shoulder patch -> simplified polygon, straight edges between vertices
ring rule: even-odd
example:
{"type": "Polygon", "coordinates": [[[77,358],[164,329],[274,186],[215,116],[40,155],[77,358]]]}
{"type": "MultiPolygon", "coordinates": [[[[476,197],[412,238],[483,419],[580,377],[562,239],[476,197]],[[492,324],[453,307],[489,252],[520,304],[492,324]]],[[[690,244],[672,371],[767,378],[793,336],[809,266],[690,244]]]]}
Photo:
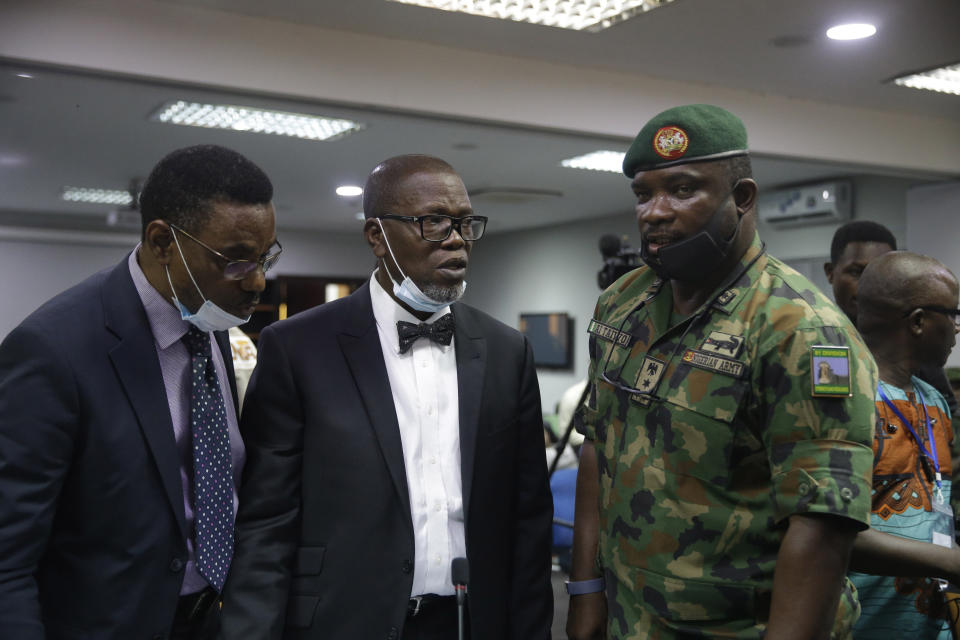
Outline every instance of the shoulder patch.
{"type": "Polygon", "coordinates": [[[811,367],[811,395],[815,397],[848,397],[852,395],[850,376],[850,348],[846,346],[832,345],[812,345],[810,349],[811,367]]]}

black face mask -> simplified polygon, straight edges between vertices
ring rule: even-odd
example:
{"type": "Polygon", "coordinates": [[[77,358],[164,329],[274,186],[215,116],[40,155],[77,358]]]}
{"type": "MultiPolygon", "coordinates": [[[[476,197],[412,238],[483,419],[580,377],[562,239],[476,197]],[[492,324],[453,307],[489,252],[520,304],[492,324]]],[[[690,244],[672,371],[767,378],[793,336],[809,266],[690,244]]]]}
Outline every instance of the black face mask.
{"type": "Polygon", "coordinates": [[[726,201],[739,185],[739,180],[720,206],[715,211],[702,229],[690,237],[662,248],[658,252],[656,256],[650,255],[647,240],[641,241],[640,258],[662,279],[673,279],[685,282],[694,282],[702,278],[703,274],[711,272],[721,265],[728,256],[739,234],[742,218],[738,218],[736,228],[728,239],[720,238],[721,226],[719,213],[725,205],[726,201]]]}

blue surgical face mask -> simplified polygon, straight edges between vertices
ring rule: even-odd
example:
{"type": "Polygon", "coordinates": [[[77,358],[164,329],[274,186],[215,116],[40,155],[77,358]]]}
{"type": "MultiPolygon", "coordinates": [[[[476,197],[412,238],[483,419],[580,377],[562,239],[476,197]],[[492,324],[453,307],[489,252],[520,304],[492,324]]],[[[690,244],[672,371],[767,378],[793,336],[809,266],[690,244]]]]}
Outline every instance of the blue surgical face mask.
{"type": "Polygon", "coordinates": [[[393,253],[386,233],[379,219],[376,220],[379,224],[390,255],[403,277],[402,283],[398,284],[394,279],[384,260],[384,267],[388,276],[393,284],[393,293],[396,298],[411,308],[422,312],[435,313],[443,309],[453,302],[461,298],[466,288],[466,281],[462,281],[456,298],[448,302],[439,302],[429,297],[407,276],[403,272],[393,253]]]}
{"type": "Polygon", "coordinates": [[[243,318],[235,316],[227,312],[205,297],[196,282],[186,262],[178,241],[175,232],[171,229],[180,256],[186,270],[198,293],[204,302],[196,312],[192,313],[180,302],[175,292],[169,272],[169,268],[165,265],[165,270],[171,290],[174,304],[179,309],[182,319],[192,324],[202,331],[224,331],[248,322],[250,316],[243,318]]]}

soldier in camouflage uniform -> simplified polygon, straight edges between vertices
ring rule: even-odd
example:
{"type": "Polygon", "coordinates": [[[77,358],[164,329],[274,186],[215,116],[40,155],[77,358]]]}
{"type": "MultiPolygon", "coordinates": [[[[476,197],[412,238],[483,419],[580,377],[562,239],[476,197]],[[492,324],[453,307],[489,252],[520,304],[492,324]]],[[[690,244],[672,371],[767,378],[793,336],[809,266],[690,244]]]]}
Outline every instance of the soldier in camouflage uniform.
{"type": "Polygon", "coordinates": [[[651,120],[638,135],[624,161],[624,171],[633,181],[645,266],[626,274],[601,295],[590,328],[590,394],[578,417],[587,440],[579,475],[568,634],[575,639],[601,637],[605,618],[607,638],[847,638],[859,612],[855,592],[844,576],[853,539],[869,522],[876,367],[846,316],[805,278],[766,253],[755,230],[756,183],[751,179],[744,125],[729,112],[706,104],[670,109],[651,120]],[[830,381],[816,375],[826,367],[830,381]]]}

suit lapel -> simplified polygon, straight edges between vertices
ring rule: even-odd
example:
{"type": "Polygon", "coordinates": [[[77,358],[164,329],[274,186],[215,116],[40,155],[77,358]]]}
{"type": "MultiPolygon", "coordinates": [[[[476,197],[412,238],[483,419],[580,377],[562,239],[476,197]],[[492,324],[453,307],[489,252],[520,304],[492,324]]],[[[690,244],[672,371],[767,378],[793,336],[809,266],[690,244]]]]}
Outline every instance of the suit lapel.
{"type": "Polygon", "coordinates": [[[486,341],[475,323],[468,307],[456,303],[452,308],[455,320],[455,342],[459,403],[459,423],[463,504],[465,517],[469,512],[469,503],[471,491],[480,413],[481,396],[487,356],[486,341]]]}
{"type": "Polygon", "coordinates": [[[108,352],[116,373],[134,411],[161,478],[163,486],[182,533],[186,538],[186,528],[178,456],[166,393],[153,337],[146,314],[129,272],[127,261],[123,260],[109,275],[102,292],[102,300],[107,327],[118,339],[118,343],[108,352]]]}
{"type": "Polygon", "coordinates": [[[378,440],[383,457],[411,528],[409,493],[406,478],[401,437],[392,394],[373,312],[368,282],[350,296],[350,318],[346,324],[348,328],[337,337],[378,440]]]}

